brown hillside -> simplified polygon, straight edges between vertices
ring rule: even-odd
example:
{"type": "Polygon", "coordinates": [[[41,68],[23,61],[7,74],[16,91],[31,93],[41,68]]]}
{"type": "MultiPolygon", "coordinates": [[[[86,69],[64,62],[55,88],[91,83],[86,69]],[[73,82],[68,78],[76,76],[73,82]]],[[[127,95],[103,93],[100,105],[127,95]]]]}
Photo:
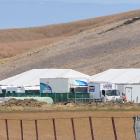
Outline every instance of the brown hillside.
{"type": "Polygon", "coordinates": [[[10,59],[0,59],[0,78],[2,79],[8,76],[13,75],[32,68],[47,68],[51,67],[64,68],[72,68],[89,74],[93,74],[106,69],[114,67],[116,68],[127,67],[140,67],[140,62],[139,58],[140,54],[140,38],[139,40],[140,32],[140,10],[126,13],[110,16],[103,17],[70,23],[36,28],[23,29],[3,30],[0,31],[0,50],[1,48],[0,54],[1,58],[17,55],[10,59]]]}
{"type": "Polygon", "coordinates": [[[20,53],[22,53],[28,50],[34,49],[46,45],[50,44],[59,40],[62,40],[67,37],[70,36],[77,34],[86,30],[90,30],[90,29],[103,26],[107,24],[118,22],[118,21],[130,18],[139,16],[140,14],[140,12],[138,11],[132,11],[134,12],[129,12],[122,14],[115,15],[111,16],[101,17],[93,19],[86,20],[80,21],[64,24],[52,25],[44,27],[29,28],[21,29],[16,29],[0,30],[0,58],[5,58],[14,56],[20,53]]]}

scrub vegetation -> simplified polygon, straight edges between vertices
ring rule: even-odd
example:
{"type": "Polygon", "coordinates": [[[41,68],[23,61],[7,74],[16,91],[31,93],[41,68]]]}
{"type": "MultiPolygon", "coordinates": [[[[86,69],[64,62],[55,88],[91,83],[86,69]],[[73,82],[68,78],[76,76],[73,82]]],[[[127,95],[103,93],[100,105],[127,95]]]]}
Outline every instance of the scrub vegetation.
{"type": "Polygon", "coordinates": [[[111,68],[134,67],[140,67],[140,62],[139,58],[140,52],[140,38],[139,40],[140,32],[140,11],[139,10],[115,15],[102,17],[80,21],[63,24],[53,25],[41,27],[20,29],[16,29],[0,30],[0,59],[6,58],[7,61],[4,63],[0,63],[0,80],[24,71],[34,68],[69,68],[73,69],[92,75],[101,71],[111,68]]]}
{"type": "Polygon", "coordinates": [[[100,102],[96,103],[95,102],[87,103],[75,103],[71,102],[65,103],[60,103],[52,104],[48,104],[44,102],[40,102],[33,99],[18,100],[14,99],[10,99],[10,100],[3,103],[0,103],[0,112],[5,112],[24,111],[34,112],[41,111],[39,112],[46,111],[140,111],[140,104],[133,103],[129,102],[124,103],[114,102],[108,102],[104,103],[100,102]]]}

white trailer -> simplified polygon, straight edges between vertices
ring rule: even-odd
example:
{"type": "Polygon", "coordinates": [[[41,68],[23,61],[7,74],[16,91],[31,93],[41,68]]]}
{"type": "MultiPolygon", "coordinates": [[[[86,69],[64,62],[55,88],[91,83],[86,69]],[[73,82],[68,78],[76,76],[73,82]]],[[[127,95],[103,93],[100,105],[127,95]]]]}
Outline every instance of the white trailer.
{"type": "Polygon", "coordinates": [[[40,89],[41,93],[68,93],[70,91],[70,87],[69,80],[68,78],[41,78],[40,81],[40,89]]]}
{"type": "Polygon", "coordinates": [[[90,94],[90,98],[96,100],[101,100],[101,96],[100,87],[100,83],[98,83],[90,82],[88,86],[88,91],[90,94]]]}
{"type": "Polygon", "coordinates": [[[73,78],[41,78],[40,81],[40,92],[43,93],[63,93],[78,92],[85,92],[83,91],[87,92],[88,86],[87,79],[73,78]]]}
{"type": "Polygon", "coordinates": [[[140,85],[138,84],[119,84],[118,83],[117,88],[120,92],[122,95],[122,93],[125,94],[127,101],[130,102],[140,103],[140,85]]]}
{"type": "Polygon", "coordinates": [[[18,87],[10,86],[6,88],[6,93],[25,93],[25,88],[23,87],[18,87]]]}

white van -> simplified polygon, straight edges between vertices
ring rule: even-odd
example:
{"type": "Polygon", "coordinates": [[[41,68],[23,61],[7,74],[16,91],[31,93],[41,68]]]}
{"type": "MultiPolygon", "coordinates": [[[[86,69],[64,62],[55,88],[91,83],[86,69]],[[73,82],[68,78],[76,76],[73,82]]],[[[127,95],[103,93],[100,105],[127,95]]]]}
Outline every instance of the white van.
{"type": "Polygon", "coordinates": [[[102,90],[102,97],[105,98],[106,101],[116,101],[119,100],[117,101],[121,100],[121,96],[119,90],[118,90],[112,89],[114,90],[102,90]]]}
{"type": "Polygon", "coordinates": [[[121,98],[121,96],[119,90],[117,90],[115,89],[115,85],[114,85],[110,83],[98,83],[90,82],[89,85],[88,90],[90,94],[90,98],[98,101],[105,101],[103,102],[109,101],[113,101],[120,100],[121,98]]]}

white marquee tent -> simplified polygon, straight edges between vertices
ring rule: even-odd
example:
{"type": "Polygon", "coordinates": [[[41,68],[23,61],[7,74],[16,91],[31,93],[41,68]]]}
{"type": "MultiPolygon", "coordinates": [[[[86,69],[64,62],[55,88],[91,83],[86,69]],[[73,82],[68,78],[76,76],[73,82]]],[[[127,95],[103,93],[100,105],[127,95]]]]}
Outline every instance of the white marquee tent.
{"type": "Polygon", "coordinates": [[[105,82],[119,84],[140,84],[140,69],[110,69],[108,70],[107,70],[101,73],[91,76],[90,80],[92,81],[99,82],[105,82]]]}
{"type": "Polygon", "coordinates": [[[19,86],[26,88],[24,89],[28,90],[39,90],[40,88],[40,78],[89,78],[89,76],[80,72],[70,69],[34,69],[27,71],[23,73],[17,75],[6,79],[1,81],[0,82],[0,87],[4,88],[10,86],[20,87],[19,86]]]}
{"type": "Polygon", "coordinates": [[[136,69],[130,68],[132,69],[110,69],[101,73],[91,76],[90,82],[91,81],[99,83],[110,83],[115,85],[115,89],[119,90],[121,94],[122,93],[125,93],[128,99],[128,101],[130,101],[139,102],[140,104],[140,69],[136,69]]]}

